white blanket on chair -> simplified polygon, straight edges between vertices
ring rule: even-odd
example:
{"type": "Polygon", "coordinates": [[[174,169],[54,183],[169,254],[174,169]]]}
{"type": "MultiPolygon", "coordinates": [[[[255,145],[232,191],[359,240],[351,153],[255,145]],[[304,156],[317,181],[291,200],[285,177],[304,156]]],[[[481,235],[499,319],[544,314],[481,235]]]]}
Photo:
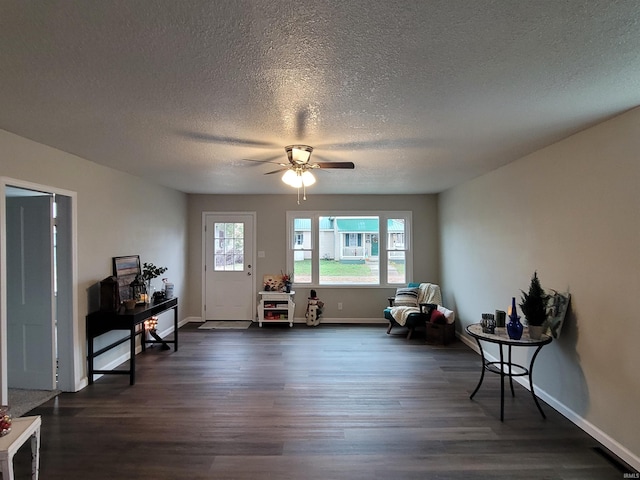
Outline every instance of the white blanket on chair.
{"type": "MultiPolygon", "coordinates": [[[[439,285],[428,283],[421,283],[419,287],[418,304],[425,303],[440,305],[442,304],[441,293],[439,285]]],[[[394,319],[399,325],[404,326],[409,315],[413,313],[420,313],[420,307],[406,306],[391,307],[391,314],[394,319]]]]}

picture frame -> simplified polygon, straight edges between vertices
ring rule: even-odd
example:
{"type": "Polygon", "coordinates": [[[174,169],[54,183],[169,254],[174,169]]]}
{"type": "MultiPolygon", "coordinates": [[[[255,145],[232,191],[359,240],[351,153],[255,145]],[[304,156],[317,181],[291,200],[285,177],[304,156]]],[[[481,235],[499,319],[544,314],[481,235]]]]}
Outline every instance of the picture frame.
{"type": "Polygon", "coordinates": [[[141,274],[141,270],[140,255],[129,255],[125,256],[112,257],[113,269],[113,274],[117,279],[120,298],[120,301],[130,300],[132,297],[130,285],[134,280],[136,276],[141,274]]]}
{"type": "Polygon", "coordinates": [[[263,289],[266,291],[270,291],[279,292],[284,291],[285,286],[283,280],[283,275],[275,274],[277,275],[263,275],[263,289]]]}
{"type": "Polygon", "coordinates": [[[548,328],[548,333],[552,335],[556,341],[560,336],[561,330],[564,323],[567,312],[569,308],[571,296],[569,292],[564,292],[564,293],[552,290],[548,294],[547,310],[548,316],[547,315],[549,330],[548,328]]]}

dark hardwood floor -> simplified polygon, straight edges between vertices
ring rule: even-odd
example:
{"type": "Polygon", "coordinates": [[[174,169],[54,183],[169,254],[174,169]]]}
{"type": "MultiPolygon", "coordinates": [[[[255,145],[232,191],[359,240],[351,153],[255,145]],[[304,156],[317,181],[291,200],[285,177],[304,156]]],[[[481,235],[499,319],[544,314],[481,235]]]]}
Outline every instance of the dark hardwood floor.
{"type": "MultiPolygon", "coordinates": [[[[386,335],[386,326],[342,326],[322,324],[318,327],[271,325],[240,330],[197,330],[198,324],[189,324],[180,329],[180,349],[176,353],[155,347],[137,356],[137,385],[129,386],[127,376],[105,376],[78,393],[64,393],[28,413],[42,415],[41,480],[200,479],[422,479],[621,479],[624,473],[597,451],[599,444],[543,402],[548,419],[542,419],[527,390],[516,384],[516,398],[507,397],[504,424],[499,421],[499,377],[490,375],[473,401],[469,399],[480,375],[480,357],[460,341],[445,347],[426,345],[418,332],[407,342],[400,328],[395,335],[386,335]]],[[[24,447],[16,456],[16,479],[29,478],[29,449],[24,447]]]]}

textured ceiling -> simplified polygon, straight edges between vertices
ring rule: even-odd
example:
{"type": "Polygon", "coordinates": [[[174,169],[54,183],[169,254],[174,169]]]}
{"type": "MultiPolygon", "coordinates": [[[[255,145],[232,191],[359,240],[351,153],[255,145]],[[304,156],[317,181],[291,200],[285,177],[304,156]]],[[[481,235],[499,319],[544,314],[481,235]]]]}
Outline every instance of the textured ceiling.
{"type": "Polygon", "coordinates": [[[79,156],[190,193],[281,193],[289,191],[276,175],[263,175],[279,167],[243,159],[285,161],[284,145],[298,142],[316,147],[311,161],[354,161],[356,169],[321,171],[310,193],[434,193],[466,181],[640,104],[640,1],[574,0],[310,1],[217,1],[167,0],[51,1],[1,0],[0,5],[0,128],[79,156]]]}

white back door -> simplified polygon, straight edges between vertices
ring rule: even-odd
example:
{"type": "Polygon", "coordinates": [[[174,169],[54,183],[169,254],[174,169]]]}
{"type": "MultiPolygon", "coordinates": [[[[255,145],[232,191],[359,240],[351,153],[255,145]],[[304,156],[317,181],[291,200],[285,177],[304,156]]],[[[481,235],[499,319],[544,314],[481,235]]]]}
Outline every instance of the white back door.
{"type": "Polygon", "coordinates": [[[204,215],[205,231],[204,237],[205,273],[205,300],[204,311],[206,320],[254,320],[256,315],[255,284],[253,275],[255,238],[254,237],[255,213],[211,213],[204,215]]]}

